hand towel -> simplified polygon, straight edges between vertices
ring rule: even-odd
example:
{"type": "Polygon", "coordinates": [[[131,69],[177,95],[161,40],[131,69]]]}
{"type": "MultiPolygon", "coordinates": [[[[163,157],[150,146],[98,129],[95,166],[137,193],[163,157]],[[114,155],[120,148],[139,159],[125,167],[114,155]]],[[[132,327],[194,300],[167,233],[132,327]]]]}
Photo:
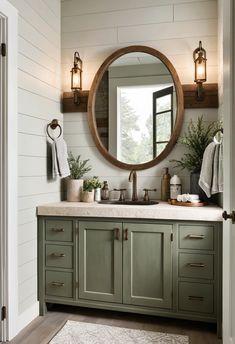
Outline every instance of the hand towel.
{"type": "Polygon", "coordinates": [[[209,199],[211,196],[212,181],[213,175],[214,153],[215,154],[216,143],[215,142],[211,142],[206,148],[204,152],[201,170],[199,181],[199,184],[202,189],[206,194],[209,199]]]}
{"type": "Polygon", "coordinates": [[[223,144],[222,142],[219,146],[219,158],[218,175],[218,186],[219,192],[223,192],[223,144]]]}
{"type": "Polygon", "coordinates": [[[219,192],[219,186],[218,182],[219,178],[219,164],[220,144],[216,144],[215,149],[213,163],[213,171],[212,184],[211,193],[212,195],[215,194],[219,192]]]}
{"type": "Polygon", "coordinates": [[[66,143],[62,137],[58,137],[60,138],[55,138],[51,146],[52,150],[52,174],[54,179],[57,175],[58,175],[64,178],[70,175],[70,171],[68,161],[67,147],[66,143]]]}
{"type": "Polygon", "coordinates": [[[55,179],[59,174],[57,158],[56,150],[55,146],[55,142],[53,141],[51,144],[52,161],[52,178],[55,179]]]}

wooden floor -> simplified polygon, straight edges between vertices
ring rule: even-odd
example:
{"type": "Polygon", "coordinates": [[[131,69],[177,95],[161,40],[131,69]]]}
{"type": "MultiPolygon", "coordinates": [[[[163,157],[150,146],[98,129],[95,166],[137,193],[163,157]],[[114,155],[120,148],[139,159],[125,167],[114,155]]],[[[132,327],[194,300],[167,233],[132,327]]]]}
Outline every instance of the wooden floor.
{"type": "Polygon", "coordinates": [[[37,318],[30,324],[13,340],[7,343],[16,344],[46,344],[64,324],[66,320],[70,320],[93,323],[137,329],[149,330],[154,331],[188,335],[190,339],[189,344],[222,344],[221,340],[217,339],[216,332],[216,328],[214,324],[208,324],[183,320],[170,319],[150,316],[131,314],[101,310],[97,310],[75,307],[61,306],[57,305],[52,307],[48,313],[45,316],[37,318]]]}

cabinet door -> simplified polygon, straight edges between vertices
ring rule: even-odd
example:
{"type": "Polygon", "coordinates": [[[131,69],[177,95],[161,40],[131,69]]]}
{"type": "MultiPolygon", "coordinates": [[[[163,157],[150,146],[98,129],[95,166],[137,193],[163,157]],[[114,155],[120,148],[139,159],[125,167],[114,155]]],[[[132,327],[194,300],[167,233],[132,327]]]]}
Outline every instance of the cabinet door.
{"type": "Polygon", "coordinates": [[[123,300],[125,304],[139,305],[152,307],[171,308],[172,302],[172,266],[171,239],[172,225],[168,224],[151,224],[129,223],[123,223],[124,230],[123,247],[123,280],[124,284],[123,293],[123,300]]]}
{"type": "Polygon", "coordinates": [[[103,222],[89,222],[81,221],[79,224],[79,297],[84,299],[104,301],[122,303],[122,227],[121,223],[103,222]]]}

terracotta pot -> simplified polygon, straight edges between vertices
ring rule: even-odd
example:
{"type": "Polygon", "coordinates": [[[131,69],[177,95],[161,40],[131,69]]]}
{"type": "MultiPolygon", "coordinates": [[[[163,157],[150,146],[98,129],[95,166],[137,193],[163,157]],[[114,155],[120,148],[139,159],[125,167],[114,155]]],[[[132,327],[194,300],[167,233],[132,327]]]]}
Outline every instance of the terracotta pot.
{"type": "Polygon", "coordinates": [[[83,195],[82,199],[84,203],[85,202],[89,203],[94,202],[94,190],[90,191],[83,191],[83,195]]]}
{"type": "Polygon", "coordinates": [[[80,202],[81,200],[83,184],[83,179],[72,179],[68,178],[67,181],[67,201],[72,202],[80,202]]]}

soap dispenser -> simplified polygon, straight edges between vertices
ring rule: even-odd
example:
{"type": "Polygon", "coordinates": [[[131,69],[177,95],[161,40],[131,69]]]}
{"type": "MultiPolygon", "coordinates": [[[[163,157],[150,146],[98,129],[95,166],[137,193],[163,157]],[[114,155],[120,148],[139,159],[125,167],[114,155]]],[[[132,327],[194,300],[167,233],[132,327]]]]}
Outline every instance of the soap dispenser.
{"type": "Polygon", "coordinates": [[[174,175],[170,180],[170,197],[171,199],[175,199],[176,200],[178,195],[181,195],[182,187],[180,178],[176,175],[174,175]]]}
{"type": "Polygon", "coordinates": [[[109,188],[107,180],[106,182],[105,180],[102,188],[101,191],[101,199],[104,200],[109,200],[109,188]]]}

